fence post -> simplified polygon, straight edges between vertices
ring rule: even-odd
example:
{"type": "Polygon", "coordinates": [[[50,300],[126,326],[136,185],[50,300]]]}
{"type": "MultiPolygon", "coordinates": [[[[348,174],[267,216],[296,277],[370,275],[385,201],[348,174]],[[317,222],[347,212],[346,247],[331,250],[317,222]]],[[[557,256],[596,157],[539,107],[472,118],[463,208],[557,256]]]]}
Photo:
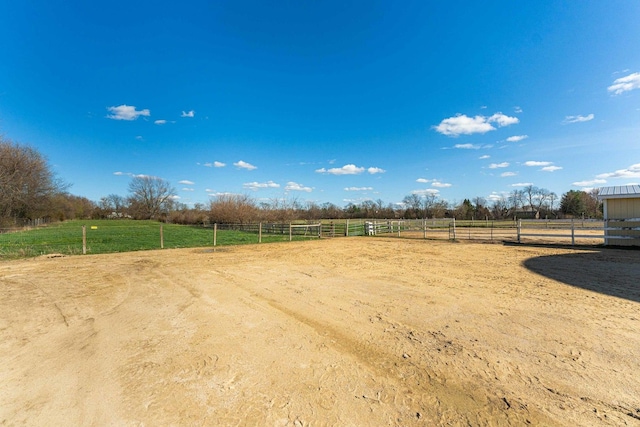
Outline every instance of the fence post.
{"type": "Polygon", "coordinates": [[[161,223],[160,228],[160,245],[161,249],[164,249],[164,241],[163,230],[163,226],[161,223]]]}
{"type": "Polygon", "coordinates": [[[426,218],[423,218],[423,238],[426,239],[427,237],[427,233],[426,218]]]}
{"type": "Polygon", "coordinates": [[[521,220],[518,220],[517,225],[517,242],[520,243],[521,243],[521,220]]]}
{"type": "Polygon", "coordinates": [[[86,255],[86,225],[83,225],[82,228],[82,251],[83,255],[86,255]]]}
{"type": "Polygon", "coordinates": [[[345,233],[345,237],[348,237],[349,235],[349,219],[346,219],[345,233]]]}
{"type": "Polygon", "coordinates": [[[571,232],[572,246],[576,245],[575,244],[575,231],[574,220],[572,217],[571,222],[571,232]]]}
{"type": "Polygon", "coordinates": [[[260,221],[259,226],[259,243],[262,243],[262,224],[260,221]]]}
{"type": "Polygon", "coordinates": [[[214,223],[213,230],[213,246],[216,246],[217,242],[217,223],[214,223]]]}
{"type": "Polygon", "coordinates": [[[292,223],[290,223],[289,226],[289,240],[291,243],[292,239],[292,223]]]}
{"type": "Polygon", "coordinates": [[[456,240],[456,225],[455,218],[453,218],[453,240],[456,240]]]}

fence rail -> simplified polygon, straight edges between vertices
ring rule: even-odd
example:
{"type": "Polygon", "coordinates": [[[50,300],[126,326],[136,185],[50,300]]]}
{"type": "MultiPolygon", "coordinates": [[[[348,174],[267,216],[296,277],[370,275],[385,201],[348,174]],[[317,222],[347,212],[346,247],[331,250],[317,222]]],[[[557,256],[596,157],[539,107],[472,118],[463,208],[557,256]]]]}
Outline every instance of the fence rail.
{"type": "Polygon", "coordinates": [[[248,243],[256,243],[357,236],[372,236],[411,239],[494,241],[538,243],[563,243],[602,244],[604,239],[618,239],[628,241],[640,239],[640,222],[610,222],[582,220],[459,221],[448,219],[389,220],[369,220],[365,219],[249,223],[241,224],[210,224],[198,226],[185,226],[147,221],[120,220],[76,221],[26,229],[0,230],[0,259],[33,256],[53,253],[70,254],[90,254],[168,248],[201,247],[248,243]],[[609,230],[624,230],[625,234],[618,236],[604,233],[609,230]]]}
{"type": "Polygon", "coordinates": [[[517,240],[520,244],[524,238],[534,237],[546,241],[550,239],[571,239],[571,245],[576,245],[576,239],[588,239],[602,244],[605,237],[605,226],[603,221],[586,219],[580,220],[571,219],[569,220],[522,220],[518,221],[517,232],[517,240]]]}

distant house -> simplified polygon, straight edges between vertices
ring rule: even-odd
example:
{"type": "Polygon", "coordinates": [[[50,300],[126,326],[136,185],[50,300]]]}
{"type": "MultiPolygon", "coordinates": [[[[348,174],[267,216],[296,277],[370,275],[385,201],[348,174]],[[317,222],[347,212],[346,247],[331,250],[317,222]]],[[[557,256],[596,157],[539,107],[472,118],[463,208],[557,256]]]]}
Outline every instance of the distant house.
{"type": "Polygon", "coordinates": [[[640,185],[628,185],[626,186],[604,187],[599,189],[598,198],[603,201],[603,209],[605,224],[605,245],[632,246],[640,246],[640,185]]]}

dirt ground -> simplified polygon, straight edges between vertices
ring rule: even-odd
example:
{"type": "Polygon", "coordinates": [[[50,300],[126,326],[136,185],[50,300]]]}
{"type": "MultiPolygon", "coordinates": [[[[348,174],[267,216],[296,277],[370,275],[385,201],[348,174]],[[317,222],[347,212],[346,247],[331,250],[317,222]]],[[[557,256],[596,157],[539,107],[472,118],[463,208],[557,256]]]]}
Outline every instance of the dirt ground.
{"type": "Polygon", "coordinates": [[[365,237],[206,249],[186,249],[69,257],[48,257],[0,263],[0,425],[174,425],[345,426],[484,425],[640,426],[640,251],[467,243],[365,237]]]}

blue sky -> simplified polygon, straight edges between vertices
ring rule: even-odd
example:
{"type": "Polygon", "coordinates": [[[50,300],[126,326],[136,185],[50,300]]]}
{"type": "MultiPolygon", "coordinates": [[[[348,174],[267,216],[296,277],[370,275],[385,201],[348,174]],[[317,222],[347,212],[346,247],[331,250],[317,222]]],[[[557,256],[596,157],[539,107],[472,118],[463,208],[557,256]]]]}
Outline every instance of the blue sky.
{"type": "Polygon", "coordinates": [[[231,1],[164,2],[160,1],[28,1],[0,2],[0,133],[5,138],[33,146],[46,156],[59,177],[72,185],[69,192],[97,201],[110,193],[126,196],[132,175],[156,176],[171,182],[183,204],[206,203],[220,193],[248,194],[260,202],[283,198],[343,205],[370,200],[398,203],[408,194],[433,194],[452,203],[481,196],[489,201],[530,184],[561,194],[567,191],[640,182],[640,1],[435,2],[231,1]]]}

